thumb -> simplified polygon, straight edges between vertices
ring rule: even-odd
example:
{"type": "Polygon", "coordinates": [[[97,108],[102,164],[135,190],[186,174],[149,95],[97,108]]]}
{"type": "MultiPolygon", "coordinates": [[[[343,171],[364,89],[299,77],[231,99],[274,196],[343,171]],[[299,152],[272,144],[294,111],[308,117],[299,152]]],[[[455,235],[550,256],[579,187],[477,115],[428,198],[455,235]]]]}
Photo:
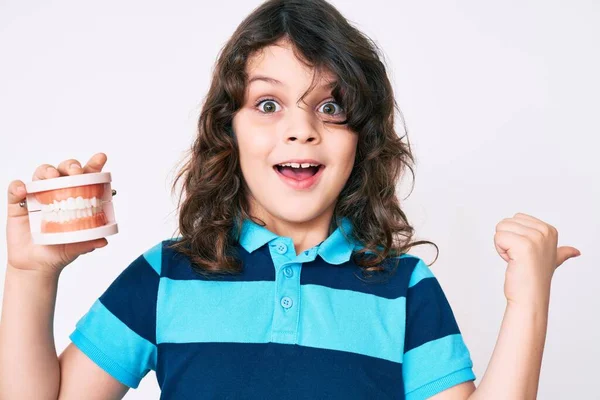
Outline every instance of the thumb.
{"type": "Polygon", "coordinates": [[[562,246],[557,249],[557,255],[556,266],[558,267],[570,258],[580,256],[581,252],[577,249],[573,247],[567,246],[562,246]]]}
{"type": "Polygon", "coordinates": [[[65,245],[65,252],[70,259],[75,259],[80,255],[88,253],[98,248],[102,248],[108,244],[106,238],[102,238],[93,240],[90,241],[78,242],[65,245]]]}

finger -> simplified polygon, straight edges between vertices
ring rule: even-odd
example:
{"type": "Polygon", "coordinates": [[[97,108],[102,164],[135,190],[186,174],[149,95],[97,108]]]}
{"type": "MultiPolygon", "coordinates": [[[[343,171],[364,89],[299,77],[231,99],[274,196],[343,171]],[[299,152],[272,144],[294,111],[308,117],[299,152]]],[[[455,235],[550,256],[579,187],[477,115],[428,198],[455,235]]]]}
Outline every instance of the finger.
{"type": "Polygon", "coordinates": [[[496,249],[501,257],[508,262],[514,258],[516,252],[518,252],[519,243],[521,242],[522,236],[512,231],[507,231],[501,230],[496,233],[494,238],[496,249]]]}
{"type": "Polygon", "coordinates": [[[551,225],[541,220],[531,216],[522,213],[518,213],[512,218],[527,226],[529,226],[537,230],[546,235],[553,233],[556,229],[551,225]]]}
{"type": "Polygon", "coordinates": [[[514,214],[513,218],[522,219],[536,222],[540,223],[544,223],[543,221],[531,215],[523,213],[517,212],[519,213],[514,214]]]}
{"type": "Polygon", "coordinates": [[[58,170],[62,176],[82,174],[83,170],[79,161],[75,159],[69,159],[61,162],[58,166],[58,170]]]}
{"type": "Polygon", "coordinates": [[[96,154],[92,156],[85,166],[83,167],[84,171],[84,173],[87,173],[100,172],[105,164],[107,160],[107,157],[105,153],[96,153],[96,154]]]}
{"type": "Polygon", "coordinates": [[[508,220],[512,222],[535,230],[541,232],[539,233],[543,233],[548,230],[546,224],[538,220],[528,218],[518,217],[514,217],[508,220]]]}
{"type": "Polygon", "coordinates": [[[33,180],[38,180],[54,178],[59,177],[60,175],[59,171],[53,166],[49,164],[42,164],[35,170],[33,176],[33,180]]]}
{"type": "Polygon", "coordinates": [[[496,231],[506,231],[516,233],[523,236],[528,236],[531,232],[532,227],[528,226],[527,223],[523,223],[522,221],[518,221],[514,219],[505,219],[498,223],[496,227],[496,231]]]}
{"type": "Polygon", "coordinates": [[[22,207],[18,204],[22,201],[26,199],[26,190],[25,185],[22,181],[18,180],[14,180],[9,184],[8,191],[8,217],[16,217],[26,215],[28,212],[27,207],[22,207]]]}

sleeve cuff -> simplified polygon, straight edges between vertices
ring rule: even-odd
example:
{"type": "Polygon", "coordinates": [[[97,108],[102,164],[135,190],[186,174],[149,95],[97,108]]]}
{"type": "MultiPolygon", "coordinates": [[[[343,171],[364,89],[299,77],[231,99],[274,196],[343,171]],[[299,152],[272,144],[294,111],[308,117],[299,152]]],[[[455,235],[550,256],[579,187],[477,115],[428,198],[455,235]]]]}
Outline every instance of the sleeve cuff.
{"type": "Polygon", "coordinates": [[[74,344],[93,361],[104,370],[120,382],[132,388],[137,388],[140,382],[143,377],[138,376],[131,373],[126,370],[113,360],[107,356],[79,330],[75,329],[69,337],[74,344]]]}
{"type": "Polygon", "coordinates": [[[466,367],[466,368],[458,370],[434,381],[424,385],[406,394],[406,400],[415,400],[426,399],[440,392],[463,382],[477,379],[471,367],[466,367]]]}

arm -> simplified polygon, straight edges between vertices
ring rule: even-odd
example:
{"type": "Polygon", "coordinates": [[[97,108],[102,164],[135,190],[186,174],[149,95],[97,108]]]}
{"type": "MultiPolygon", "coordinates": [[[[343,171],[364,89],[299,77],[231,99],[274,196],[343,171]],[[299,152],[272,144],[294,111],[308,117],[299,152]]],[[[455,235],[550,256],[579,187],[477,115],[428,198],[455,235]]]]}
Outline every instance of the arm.
{"type": "Polygon", "coordinates": [[[433,400],[460,400],[467,399],[471,400],[488,399],[536,399],[546,333],[548,314],[548,302],[537,307],[527,308],[512,304],[507,305],[497,342],[485,373],[477,389],[472,382],[466,382],[446,390],[431,398],[433,400]]]}
{"type": "Polygon", "coordinates": [[[38,271],[18,270],[7,264],[0,331],[0,399],[17,399],[54,400],[58,398],[62,400],[86,398],[91,399],[90,394],[94,393],[93,399],[122,399],[128,388],[101,369],[71,343],[57,359],[53,333],[53,320],[58,282],[58,275],[45,274],[38,271]]]}
{"type": "Polygon", "coordinates": [[[58,280],[58,276],[31,270],[18,270],[7,264],[3,297],[2,316],[0,323],[0,390],[0,399],[57,399],[60,381],[60,373],[53,335],[53,320],[58,280]]]}
{"type": "MultiPolygon", "coordinates": [[[[562,246],[557,248],[558,232],[555,227],[527,214],[517,213],[511,218],[504,219],[496,226],[495,245],[499,255],[508,263],[504,288],[507,306],[497,343],[486,372],[478,388],[467,398],[471,400],[488,399],[536,399],[548,319],[551,282],[555,269],[571,258],[581,255],[578,249],[570,246],[562,246]]],[[[465,398],[448,396],[441,399],[460,399],[465,398]]]]}
{"type": "Polygon", "coordinates": [[[468,399],[472,400],[501,398],[526,399],[536,399],[537,393],[543,352],[546,335],[548,315],[548,302],[544,300],[543,304],[529,308],[511,304],[507,305],[497,343],[486,371],[477,389],[468,399]]]}

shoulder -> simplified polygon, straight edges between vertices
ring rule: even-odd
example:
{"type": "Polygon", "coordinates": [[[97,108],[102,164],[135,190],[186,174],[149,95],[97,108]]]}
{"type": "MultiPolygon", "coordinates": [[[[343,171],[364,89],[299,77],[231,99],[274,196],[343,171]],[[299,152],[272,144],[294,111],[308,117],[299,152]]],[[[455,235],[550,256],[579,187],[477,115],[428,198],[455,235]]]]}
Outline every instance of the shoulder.
{"type": "Polygon", "coordinates": [[[144,248],[137,258],[131,264],[147,264],[155,271],[158,276],[162,276],[168,268],[169,264],[173,262],[172,260],[177,256],[177,252],[171,247],[174,243],[180,240],[180,236],[176,238],[166,238],[144,248]]]}
{"type": "Polygon", "coordinates": [[[411,288],[423,280],[426,279],[435,277],[429,266],[418,256],[409,253],[405,253],[398,256],[388,257],[384,262],[386,269],[395,271],[395,275],[403,282],[407,288],[411,288]]]}

